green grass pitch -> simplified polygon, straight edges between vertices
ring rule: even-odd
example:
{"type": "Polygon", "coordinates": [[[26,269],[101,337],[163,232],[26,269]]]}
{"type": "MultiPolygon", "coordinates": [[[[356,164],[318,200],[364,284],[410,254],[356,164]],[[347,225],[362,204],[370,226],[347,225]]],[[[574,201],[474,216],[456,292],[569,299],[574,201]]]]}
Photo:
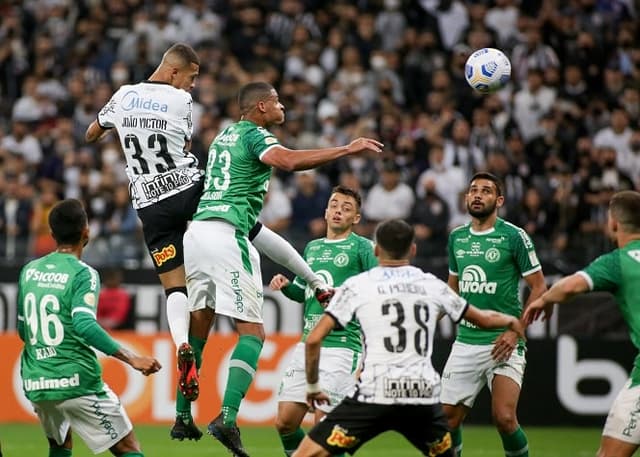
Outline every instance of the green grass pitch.
{"type": "MultiPolygon", "coordinates": [[[[531,457],[591,457],[595,455],[600,437],[600,429],[590,428],[556,428],[524,427],[529,439],[531,457]]],[[[146,457],[229,457],[230,455],[218,442],[206,434],[199,442],[185,442],[171,441],[168,436],[169,426],[150,426],[140,425],[134,427],[146,457]]],[[[10,424],[0,424],[0,440],[4,457],[39,457],[47,455],[47,443],[38,425],[10,424]]],[[[476,426],[469,425],[464,428],[464,457],[499,457],[503,455],[498,435],[492,427],[476,426]]],[[[362,457],[405,457],[420,455],[417,451],[409,445],[403,437],[395,433],[386,433],[365,445],[356,455],[362,457]]],[[[283,455],[275,430],[267,427],[242,427],[243,441],[251,456],[278,457],[283,455]]],[[[74,457],[88,457],[93,455],[75,434],[74,437],[74,457]]],[[[111,455],[108,451],[101,455],[111,455]]]]}

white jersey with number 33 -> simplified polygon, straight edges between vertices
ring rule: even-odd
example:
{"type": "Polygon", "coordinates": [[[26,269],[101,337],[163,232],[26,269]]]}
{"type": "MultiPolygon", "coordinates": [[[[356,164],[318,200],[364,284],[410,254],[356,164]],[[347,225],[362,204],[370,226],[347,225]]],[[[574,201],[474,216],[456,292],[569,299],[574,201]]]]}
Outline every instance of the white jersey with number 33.
{"type": "Polygon", "coordinates": [[[202,178],[204,172],[197,168],[197,158],[185,149],[185,143],[191,140],[192,130],[192,99],[190,93],[166,83],[146,81],[137,84],[121,86],[99,113],[97,119],[100,126],[105,129],[116,128],[126,158],[132,203],[135,209],[143,208],[173,195],[193,185],[202,178]]]}
{"type": "Polygon", "coordinates": [[[344,327],[354,316],[360,324],[363,340],[363,368],[353,398],[361,402],[381,404],[434,404],[439,401],[440,377],[431,362],[434,335],[440,314],[448,314],[456,323],[461,319],[467,307],[467,302],[459,296],[443,281],[412,266],[395,267],[377,267],[348,279],[337,291],[326,310],[344,327]]]}

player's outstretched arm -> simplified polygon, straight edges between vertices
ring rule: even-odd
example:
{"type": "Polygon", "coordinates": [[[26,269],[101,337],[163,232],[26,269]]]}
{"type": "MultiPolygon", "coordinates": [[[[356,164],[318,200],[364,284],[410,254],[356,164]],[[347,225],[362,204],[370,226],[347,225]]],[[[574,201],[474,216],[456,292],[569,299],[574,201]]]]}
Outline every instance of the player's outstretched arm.
{"type": "Polygon", "coordinates": [[[121,347],[115,352],[112,356],[128,364],[146,376],[147,376],[158,371],[162,368],[160,363],[155,358],[137,355],[121,347]]]}
{"type": "Polygon", "coordinates": [[[328,314],[325,313],[308,336],[305,343],[305,368],[307,383],[307,402],[312,411],[317,403],[322,404],[329,404],[329,398],[325,393],[321,391],[319,384],[319,367],[320,351],[323,339],[334,329],[336,322],[334,318],[328,314]]]}
{"type": "Polygon", "coordinates": [[[548,290],[535,300],[529,303],[523,315],[523,321],[528,324],[538,319],[546,308],[550,305],[564,302],[576,295],[590,291],[590,285],[582,274],[577,273],[563,278],[557,282],[548,290]]]}
{"type": "Polygon", "coordinates": [[[103,138],[109,131],[109,129],[105,129],[100,126],[96,119],[89,126],[86,131],[85,135],[85,139],[88,143],[92,143],[97,141],[103,138]]]}
{"type": "Polygon", "coordinates": [[[469,305],[464,315],[466,320],[482,328],[498,328],[507,327],[517,333],[519,337],[526,339],[525,332],[525,327],[523,323],[515,317],[491,310],[482,310],[470,304],[469,305]]]}
{"type": "Polygon", "coordinates": [[[329,148],[301,150],[292,150],[279,145],[268,149],[266,153],[261,157],[261,161],[266,164],[287,171],[296,171],[314,168],[344,156],[358,153],[368,151],[379,153],[384,145],[380,142],[373,139],[362,137],[352,141],[349,145],[329,148]]]}

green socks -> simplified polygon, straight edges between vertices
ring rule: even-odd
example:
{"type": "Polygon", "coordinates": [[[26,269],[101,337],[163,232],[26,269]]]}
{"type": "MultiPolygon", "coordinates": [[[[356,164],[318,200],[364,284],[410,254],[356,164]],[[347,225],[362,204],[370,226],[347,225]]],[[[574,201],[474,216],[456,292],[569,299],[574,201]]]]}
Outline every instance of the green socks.
{"type": "Polygon", "coordinates": [[[123,454],[122,453],[121,457],[144,457],[143,453],[139,452],[131,452],[123,454]]]}
{"type": "Polygon", "coordinates": [[[502,440],[504,452],[506,457],[529,457],[528,442],[527,438],[522,429],[519,426],[512,434],[500,434],[502,440]]]}
{"type": "MultiPolygon", "coordinates": [[[[176,417],[181,418],[186,425],[192,421],[191,406],[191,402],[185,398],[181,393],[178,386],[176,389],[176,417]]],[[[197,368],[200,369],[202,362],[202,357],[204,349],[206,343],[206,339],[202,339],[189,334],[189,343],[193,349],[197,368]]]]}
{"type": "Polygon", "coordinates": [[[283,446],[284,451],[286,456],[291,456],[305,437],[305,433],[299,426],[294,432],[286,434],[279,435],[283,446]]]}
{"type": "Polygon", "coordinates": [[[454,457],[462,457],[462,450],[463,446],[462,441],[462,426],[458,427],[458,428],[451,430],[451,433],[453,452],[454,457]]]}
{"type": "Polygon", "coordinates": [[[49,457],[71,457],[72,455],[72,450],[61,447],[50,447],[49,450],[49,457]]]}
{"type": "Polygon", "coordinates": [[[222,404],[223,422],[227,427],[235,423],[241,401],[248,390],[254,378],[260,353],[264,342],[258,337],[251,335],[241,335],[231,357],[229,364],[229,374],[222,404]]]}

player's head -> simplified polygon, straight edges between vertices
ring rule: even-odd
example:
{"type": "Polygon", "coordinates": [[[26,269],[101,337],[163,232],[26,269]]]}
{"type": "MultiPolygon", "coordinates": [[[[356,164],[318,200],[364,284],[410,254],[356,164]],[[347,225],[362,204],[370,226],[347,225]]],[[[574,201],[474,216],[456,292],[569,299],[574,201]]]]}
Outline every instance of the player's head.
{"type": "Polygon", "coordinates": [[[358,192],[346,186],[339,185],[333,188],[325,213],[325,219],[327,223],[328,230],[336,234],[342,234],[351,230],[353,226],[359,222],[361,218],[360,207],[361,209],[361,197],[358,192]]]}
{"type": "Polygon", "coordinates": [[[265,82],[253,82],[243,86],[240,90],[238,97],[238,102],[242,118],[250,120],[265,128],[275,124],[282,124],[285,119],[285,107],[280,103],[278,94],[274,87],[270,84],[265,82]]]}
{"type": "Polygon", "coordinates": [[[493,174],[486,172],[478,172],[471,178],[465,199],[468,212],[472,217],[480,219],[485,219],[497,213],[497,209],[503,205],[504,201],[503,189],[500,180],[493,174]]]}
{"type": "Polygon", "coordinates": [[[54,206],[50,212],[48,219],[51,233],[58,246],[69,246],[86,245],[89,239],[89,231],[87,215],[81,202],[75,199],[67,199],[61,201],[54,206]]]}
{"type": "Polygon", "coordinates": [[[613,195],[609,204],[609,215],[608,226],[610,234],[615,238],[620,234],[635,235],[640,235],[640,193],[635,191],[622,191],[613,195]]]}
{"type": "Polygon", "coordinates": [[[414,240],[415,233],[413,226],[401,219],[390,219],[379,224],[376,229],[375,234],[375,253],[382,265],[386,261],[403,261],[408,262],[409,259],[415,255],[416,247],[414,240]]]}
{"type": "Polygon", "coordinates": [[[166,76],[167,81],[174,87],[188,91],[191,91],[195,86],[196,77],[199,73],[200,61],[199,57],[193,48],[187,44],[181,43],[176,43],[169,48],[164,54],[160,66],[166,76]]]}

